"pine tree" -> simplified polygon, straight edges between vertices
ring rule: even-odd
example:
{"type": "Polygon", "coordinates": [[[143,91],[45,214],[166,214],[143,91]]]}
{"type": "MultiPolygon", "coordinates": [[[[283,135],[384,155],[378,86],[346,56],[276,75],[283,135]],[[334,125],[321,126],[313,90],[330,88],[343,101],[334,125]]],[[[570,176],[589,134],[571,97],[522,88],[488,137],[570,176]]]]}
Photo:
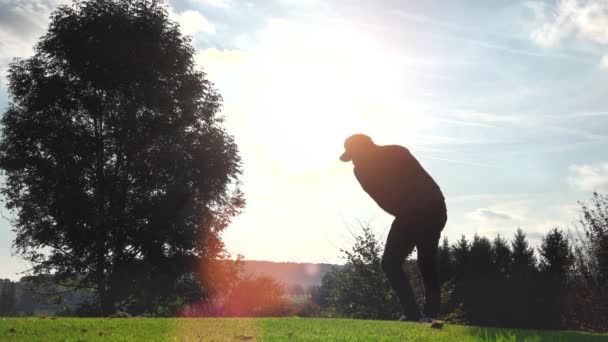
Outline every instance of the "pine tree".
{"type": "Polygon", "coordinates": [[[490,272],[492,264],[492,247],[490,241],[485,237],[481,237],[475,234],[470,248],[471,268],[473,273],[478,276],[486,275],[490,272]]]}
{"type": "Polygon", "coordinates": [[[503,275],[507,276],[511,273],[512,259],[512,253],[510,248],[506,240],[499,235],[492,242],[492,263],[493,271],[497,272],[503,275]]]}
{"type": "Polygon", "coordinates": [[[561,230],[554,228],[543,238],[542,244],[539,249],[540,259],[539,270],[549,278],[560,279],[564,280],[573,262],[573,254],[568,240],[561,230]]]}
{"type": "Polygon", "coordinates": [[[449,245],[448,238],[444,236],[442,243],[438,248],[438,267],[439,271],[440,283],[444,283],[453,277],[452,251],[449,245]]]}
{"type": "Polygon", "coordinates": [[[521,228],[518,228],[515,234],[511,245],[512,247],[513,270],[518,272],[525,271],[534,270],[536,266],[536,259],[534,255],[534,249],[530,247],[525,234],[521,228]]]}
{"type": "Polygon", "coordinates": [[[464,276],[470,269],[470,245],[463,234],[460,239],[451,248],[455,273],[455,276],[459,278],[464,276]]]}

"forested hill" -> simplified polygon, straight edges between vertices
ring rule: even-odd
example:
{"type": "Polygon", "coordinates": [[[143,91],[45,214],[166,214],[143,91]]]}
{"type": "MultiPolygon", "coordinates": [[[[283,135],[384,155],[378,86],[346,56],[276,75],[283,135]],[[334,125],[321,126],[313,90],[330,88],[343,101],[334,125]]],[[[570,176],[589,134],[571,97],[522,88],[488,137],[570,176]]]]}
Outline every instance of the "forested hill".
{"type": "Polygon", "coordinates": [[[257,275],[268,276],[287,285],[300,285],[305,288],[314,285],[320,285],[322,277],[332,269],[336,265],[328,264],[304,263],[282,262],[258,261],[246,260],[244,266],[244,275],[257,275]]]}
{"type": "MultiPolygon", "coordinates": [[[[0,316],[41,314],[48,315],[73,315],[77,307],[92,295],[86,291],[66,291],[67,289],[50,284],[33,291],[25,277],[19,281],[13,282],[7,279],[0,279],[0,316]],[[53,296],[39,296],[43,293],[54,293],[59,290],[62,294],[53,296]]],[[[334,265],[328,264],[258,261],[245,261],[241,277],[254,276],[267,276],[286,285],[291,294],[297,288],[301,292],[314,285],[320,285],[322,277],[331,270],[334,265]]]]}

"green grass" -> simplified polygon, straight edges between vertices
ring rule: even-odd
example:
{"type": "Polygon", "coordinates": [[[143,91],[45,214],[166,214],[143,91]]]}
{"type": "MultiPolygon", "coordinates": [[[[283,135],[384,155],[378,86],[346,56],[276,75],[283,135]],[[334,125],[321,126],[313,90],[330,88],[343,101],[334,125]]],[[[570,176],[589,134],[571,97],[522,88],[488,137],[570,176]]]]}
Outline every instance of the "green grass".
{"type": "Polygon", "coordinates": [[[446,325],[441,329],[431,329],[427,325],[401,322],[336,319],[274,318],[253,319],[237,318],[175,319],[131,318],[127,319],[59,318],[55,319],[27,318],[1,318],[0,323],[0,341],[317,341],[321,340],[342,341],[566,341],[608,341],[608,334],[597,334],[576,332],[481,328],[452,325],[446,325]]]}

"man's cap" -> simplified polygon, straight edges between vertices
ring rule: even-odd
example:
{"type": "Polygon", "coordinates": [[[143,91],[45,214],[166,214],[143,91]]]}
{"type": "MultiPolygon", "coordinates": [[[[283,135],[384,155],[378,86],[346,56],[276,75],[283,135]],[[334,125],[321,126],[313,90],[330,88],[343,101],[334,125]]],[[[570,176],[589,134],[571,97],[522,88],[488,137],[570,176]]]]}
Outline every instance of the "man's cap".
{"type": "Polygon", "coordinates": [[[347,162],[352,160],[352,152],[357,149],[361,147],[365,147],[373,145],[373,141],[369,136],[362,134],[354,134],[347,138],[344,143],[345,152],[340,156],[340,161],[347,162]]]}

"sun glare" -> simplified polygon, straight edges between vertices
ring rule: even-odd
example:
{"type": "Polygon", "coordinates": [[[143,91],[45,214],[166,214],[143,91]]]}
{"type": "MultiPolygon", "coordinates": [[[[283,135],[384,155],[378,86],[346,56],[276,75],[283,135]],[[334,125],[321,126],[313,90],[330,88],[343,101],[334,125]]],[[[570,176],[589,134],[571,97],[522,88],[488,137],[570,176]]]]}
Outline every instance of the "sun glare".
{"type": "Polygon", "coordinates": [[[351,30],[337,30],[330,34],[316,35],[308,32],[305,40],[295,28],[283,28],[275,43],[281,45],[280,49],[272,45],[273,54],[267,62],[272,65],[254,100],[251,124],[256,131],[267,132],[257,139],[272,159],[276,160],[285,169],[292,172],[302,172],[324,169],[335,163],[341,150],[343,141],[351,133],[377,131],[376,115],[391,103],[392,77],[387,55],[364,40],[357,40],[357,33],[351,30]],[[294,45],[293,41],[308,43],[294,45]]]}

